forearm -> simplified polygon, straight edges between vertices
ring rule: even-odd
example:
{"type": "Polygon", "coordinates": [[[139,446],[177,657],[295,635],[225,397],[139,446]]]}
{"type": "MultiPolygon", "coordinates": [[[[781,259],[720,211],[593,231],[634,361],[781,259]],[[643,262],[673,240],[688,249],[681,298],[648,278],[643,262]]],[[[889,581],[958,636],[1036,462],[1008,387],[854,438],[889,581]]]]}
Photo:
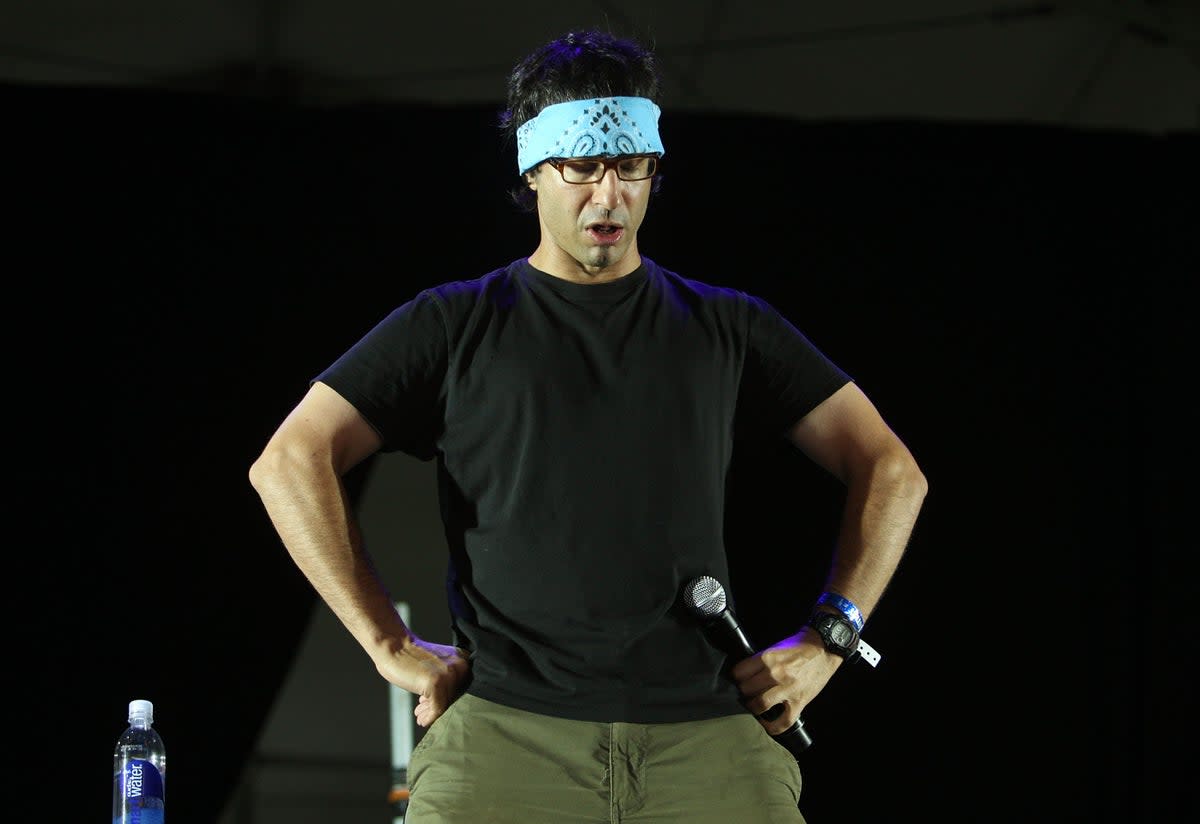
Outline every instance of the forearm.
{"type": "Polygon", "coordinates": [[[847,478],[847,496],[826,588],[852,601],[860,610],[864,619],[874,610],[896,571],[909,541],[927,491],[926,479],[907,450],[898,445],[885,455],[847,478]]]}
{"type": "Polygon", "coordinates": [[[301,459],[285,449],[266,451],[253,467],[250,478],[289,555],[320,597],[377,665],[411,642],[411,634],[398,615],[390,596],[363,547],[360,532],[343,482],[329,463],[305,454],[301,459]]]}
{"type": "Polygon", "coordinates": [[[360,530],[341,477],[345,469],[355,463],[353,456],[336,461],[324,440],[292,440],[286,436],[277,436],[251,468],[250,478],[290,556],[331,610],[370,657],[380,675],[390,683],[421,696],[414,713],[418,724],[427,728],[459,695],[470,668],[466,653],[456,647],[429,643],[416,637],[403,622],[361,541],[360,530]]]}

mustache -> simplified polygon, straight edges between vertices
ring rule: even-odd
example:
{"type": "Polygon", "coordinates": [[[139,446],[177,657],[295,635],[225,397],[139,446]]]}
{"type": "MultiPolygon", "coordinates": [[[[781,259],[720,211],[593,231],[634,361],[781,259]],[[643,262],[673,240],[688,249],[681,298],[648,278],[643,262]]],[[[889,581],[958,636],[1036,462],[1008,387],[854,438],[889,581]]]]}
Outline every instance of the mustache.
{"type": "Polygon", "coordinates": [[[623,216],[614,210],[601,210],[595,213],[586,214],[582,215],[582,222],[584,226],[588,226],[596,224],[616,225],[624,227],[625,223],[623,216]]]}

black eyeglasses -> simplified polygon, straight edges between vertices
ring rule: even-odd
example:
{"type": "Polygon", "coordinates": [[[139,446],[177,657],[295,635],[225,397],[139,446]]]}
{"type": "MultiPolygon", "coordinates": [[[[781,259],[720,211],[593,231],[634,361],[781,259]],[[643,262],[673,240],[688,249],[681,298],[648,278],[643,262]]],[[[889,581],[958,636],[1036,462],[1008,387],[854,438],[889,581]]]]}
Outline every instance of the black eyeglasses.
{"type": "Polygon", "coordinates": [[[623,155],[615,157],[597,157],[564,159],[552,158],[545,161],[558,171],[565,182],[575,184],[585,184],[598,182],[602,180],[610,168],[615,169],[619,180],[632,182],[648,179],[657,173],[658,158],[654,155],[623,155]]]}

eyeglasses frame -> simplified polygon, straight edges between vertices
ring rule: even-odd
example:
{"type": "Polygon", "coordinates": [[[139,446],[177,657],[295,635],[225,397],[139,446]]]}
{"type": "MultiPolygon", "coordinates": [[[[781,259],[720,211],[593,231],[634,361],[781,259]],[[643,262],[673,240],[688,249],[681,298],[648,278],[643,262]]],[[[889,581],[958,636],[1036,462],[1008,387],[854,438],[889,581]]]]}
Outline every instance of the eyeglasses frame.
{"type": "Polygon", "coordinates": [[[653,179],[658,173],[659,163],[661,159],[657,154],[649,153],[640,153],[611,156],[595,156],[571,158],[548,158],[544,162],[556,169],[565,183],[573,185],[591,185],[602,181],[610,169],[615,171],[619,180],[626,182],[639,182],[653,179]],[[570,181],[566,179],[563,168],[568,162],[591,161],[603,164],[604,169],[599,179],[587,181],[570,181]],[[621,172],[617,163],[633,158],[646,158],[653,161],[653,171],[647,176],[630,180],[621,176],[621,172]]]}

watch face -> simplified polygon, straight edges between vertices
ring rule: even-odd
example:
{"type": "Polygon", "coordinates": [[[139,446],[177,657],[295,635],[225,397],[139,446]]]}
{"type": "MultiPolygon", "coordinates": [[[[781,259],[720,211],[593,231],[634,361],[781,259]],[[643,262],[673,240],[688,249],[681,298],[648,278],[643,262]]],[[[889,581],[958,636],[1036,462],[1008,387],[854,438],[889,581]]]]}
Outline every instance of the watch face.
{"type": "Polygon", "coordinates": [[[843,617],[827,613],[812,616],[809,623],[818,629],[828,650],[847,658],[857,652],[858,632],[849,621],[843,617]]]}
{"type": "Polygon", "coordinates": [[[850,649],[854,642],[854,630],[842,622],[836,621],[829,628],[831,641],[842,648],[850,649]]]}

